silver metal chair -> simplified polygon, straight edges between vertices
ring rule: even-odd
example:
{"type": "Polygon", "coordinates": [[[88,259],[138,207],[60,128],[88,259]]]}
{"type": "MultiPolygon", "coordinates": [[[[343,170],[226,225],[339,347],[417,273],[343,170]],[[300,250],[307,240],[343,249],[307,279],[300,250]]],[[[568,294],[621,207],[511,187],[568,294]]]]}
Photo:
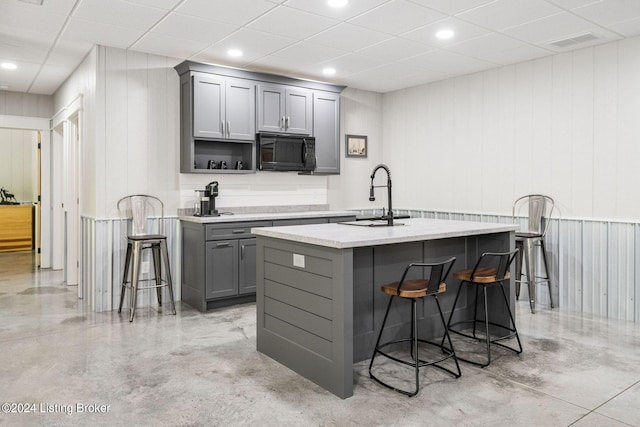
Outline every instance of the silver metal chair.
{"type": "Polygon", "coordinates": [[[127,245],[119,308],[117,312],[121,313],[126,288],[130,288],[130,322],[133,321],[136,305],[136,295],[138,290],[155,288],[159,305],[162,306],[162,298],[161,287],[167,287],[171,301],[173,314],[176,314],[166,237],[163,232],[164,206],[161,200],[153,196],[140,194],[127,196],[120,199],[117,204],[122,232],[127,240],[127,245]],[[145,249],[151,249],[154,277],[149,279],[139,279],[142,254],[145,249]],[[139,282],[153,282],[153,285],[139,287],[139,282]],[[161,257],[164,262],[165,268],[165,279],[162,278],[162,266],[161,257]],[[131,225],[131,231],[127,232],[129,220],[131,225]],[[129,270],[132,266],[131,278],[129,281],[129,270]]]}
{"type": "Polygon", "coordinates": [[[535,284],[547,282],[549,294],[550,305],[553,309],[552,287],[547,254],[544,242],[550,220],[555,207],[554,200],[549,196],[538,194],[530,194],[518,198],[514,203],[512,211],[512,218],[515,224],[517,218],[525,216],[527,220],[527,225],[525,229],[515,233],[516,243],[519,253],[516,259],[516,299],[519,298],[521,283],[526,283],[528,287],[531,312],[535,313],[535,284]],[[541,249],[544,271],[544,276],[537,276],[537,248],[541,249]],[[526,280],[522,280],[523,255],[526,266],[526,280]]]}
{"type": "Polygon", "coordinates": [[[440,305],[438,295],[446,291],[445,281],[456,258],[453,257],[445,261],[438,263],[412,263],[407,266],[400,281],[383,285],[382,290],[385,294],[390,295],[389,301],[369,366],[369,375],[373,380],[386,387],[411,397],[416,395],[419,390],[419,368],[426,366],[433,366],[447,372],[457,378],[461,376],[461,372],[440,305]],[[435,300],[444,331],[442,341],[448,340],[449,348],[445,347],[440,343],[420,339],[418,331],[417,300],[432,296],[435,300]],[[395,297],[411,300],[411,337],[389,341],[381,344],[381,338],[385,328],[391,306],[395,297]],[[413,367],[415,379],[415,389],[411,391],[404,390],[393,386],[382,380],[373,373],[374,360],[378,354],[396,362],[413,367]],[[429,344],[440,348],[443,354],[435,360],[426,361],[419,357],[419,343],[429,344]],[[397,347],[402,343],[410,343],[410,357],[401,358],[398,354],[389,352],[383,349],[389,346],[397,347]],[[427,270],[429,279],[407,279],[408,272],[415,268],[422,268],[427,270]],[[455,364],[455,371],[439,364],[452,357],[455,364]]]}

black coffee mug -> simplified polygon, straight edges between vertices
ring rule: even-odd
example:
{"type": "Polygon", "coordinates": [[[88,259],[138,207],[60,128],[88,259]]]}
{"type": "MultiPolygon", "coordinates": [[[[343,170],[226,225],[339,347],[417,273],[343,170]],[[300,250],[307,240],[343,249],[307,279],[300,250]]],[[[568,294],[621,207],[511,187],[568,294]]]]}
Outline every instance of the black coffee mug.
{"type": "Polygon", "coordinates": [[[237,161],[236,163],[236,167],[234,167],[238,170],[244,169],[243,168],[243,162],[241,161],[237,161]]]}
{"type": "Polygon", "coordinates": [[[208,165],[208,169],[216,169],[216,161],[214,160],[209,160],[208,165]]]}
{"type": "Polygon", "coordinates": [[[227,162],[225,161],[221,161],[220,164],[220,169],[227,169],[227,162]]]}

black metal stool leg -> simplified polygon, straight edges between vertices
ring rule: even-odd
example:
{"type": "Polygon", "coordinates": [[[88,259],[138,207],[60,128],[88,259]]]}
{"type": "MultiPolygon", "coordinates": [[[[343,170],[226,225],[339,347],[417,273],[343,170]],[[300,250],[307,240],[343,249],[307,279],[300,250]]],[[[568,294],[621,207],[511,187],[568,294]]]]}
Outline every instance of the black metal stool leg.
{"type": "Polygon", "coordinates": [[[369,371],[370,377],[375,379],[371,372],[371,369],[376,355],[379,350],[378,350],[382,334],[384,330],[392,302],[394,297],[390,295],[390,297],[380,330],[374,349],[371,359],[369,367],[369,371]]]}
{"type": "Polygon", "coordinates": [[[516,261],[516,271],[515,292],[516,300],[518,300],[520,293],[522,277],[523,259],[523,245],[522,241],[516,240],[516,247],[518,250],[515,261],[516,261]]]}
{"type": "MultiPolygon", "coordinates": [[[[483,366],[488,366],[491,362],[491,353],[490,351],[491,341],[489,325],[488,304],[487,297],[487,286],[482,286],[483,290],[485,326],[486,330],[486,340],[487,360],[487,364],[483,366]]],[[[475,326],[475,321],[474,324],[475,326]]]]}
{"type": "MultiPolygon", "coordinates": [[[[446,336],[447,341],[448,339],[449,346],[451,350],[451,354],[455,362],[457,370],[457,374],[447,369],[450,372],[456,376],[456,378],[461,377],[461,372],[457,357],[456,355],[448,329],[447,324],[445,321],[441,306],[436,295],[435,299],[439,313],[442,324],[444,328],[445,333],[443,337],[443,342],[446,336]]],[[[441,347],[444,351],[444,348],[441,342],[441,347]]]]}
{"type": "Polygon", "coordinates": [[[412,343],[413,350],[412,352],[415,356],[414,360],[415,366],[414,365],[415,375],[415,390],[412,396],[417,394],[419,390],[419,376],[420,360],[418,350],[418,325],[417,318],[416,301],[415,297],[412,301],[412,343]]]}

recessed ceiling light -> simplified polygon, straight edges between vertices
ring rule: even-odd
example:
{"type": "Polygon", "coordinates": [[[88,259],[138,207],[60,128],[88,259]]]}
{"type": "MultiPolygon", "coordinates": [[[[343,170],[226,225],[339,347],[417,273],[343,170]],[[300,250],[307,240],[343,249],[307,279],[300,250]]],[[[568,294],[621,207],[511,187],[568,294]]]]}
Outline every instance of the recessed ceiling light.
{"type": "Polygon", "coordinates": [[[323,74],[327,76],[331,76],[336,74],[336,69],[331,67],[327,67],[322,70],[323,74]]]}
{"type": "Polygon", "coordinates": [[[443,30],[439,30],[436,34],[436,37],[441,40],[446,40],[452,38],[454,35],[455,34],[453,30],[449,29],[441,29],[443,30]]]}
{"type": "Polygon", "coordinates": [[[11,70],[15,70],[17,67],[18,66],[14,63],[9,62],[5,62],[1,64],[0,63],[0,67],[1,67],[4,69],[11,70]]]}
{"type": "Polygon", "coordinates": [[[339,8],[345,7],[348,3],[348,0],[328,0],[327,2],[330,7],[339,8]]]}
{"type": "Polygon", "coordinates": [[[234,57],[240,57],[244,54],[243,53],[240,49],[229,49],[227,52],[228,55],[234,57]]]}

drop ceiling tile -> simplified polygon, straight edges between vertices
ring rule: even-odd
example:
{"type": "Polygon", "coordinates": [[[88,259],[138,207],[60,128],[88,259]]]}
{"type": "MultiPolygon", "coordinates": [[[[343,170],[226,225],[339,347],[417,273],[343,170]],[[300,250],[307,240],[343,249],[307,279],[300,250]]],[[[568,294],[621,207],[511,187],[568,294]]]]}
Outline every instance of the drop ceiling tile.
{"type": "Polygon", "coordinates": [[[257,30],[297,39],[305,39],[326,29],[337,24],[339,21],[284,6],[280,6],[272,10],[249,24],[248,27],[257,30]]]}
{"type": "Polygon", "coordinates": [[[108,2],[101,0],[83,0],[75,12],[73,17],[85,20],[108,25],[115,25],[132,29],[145,30],[156,23],[166,14],[165,10],[153,7],[146,6],[121,0],[109,0],[108,2]]]}
{"type": "Polygon", "coordinates": [[[18,6],[22,4],[29,5],[25,3],[15,2],[6,2],[2,7],[0,14],[0,27],[13,27],[14,34],[19,34],[23,31],[38,32],[42,35],[53,38],[57,36],[65,22],[66,18],[66,14],[56,13],[47,13],[44,8],[26,7],[18,6]]]}
{"type": "Polygon", "coordinates": [[[435,47],[443,47],[488,34],[490,31],[473,24],[462,21],[456,18],[450,17],[418,28],[400,35],[401,37],[420,42],[435,47]],[[436,38],[435,33],[442,29],[452,29],[455,33],[454,37],[448,40],[440,40],[436,38]]]}
{"type": "Polygon", "coordinates": [[[336,69],[336,75],[340,76],[344,76],[357,73],[384,65],[384,61],[380,59],[352,53],[326,61],[324,61],[308,66],[302,68],[305,72],[318,78],[322,78],[322,70],[326,67],[332,67],[336,69]]]}
{"type": "Polygon", "coordinates": [[[152,29],[152,33],[197,41],[201,41],[213,44],[237,30],[237,26],[228,24],[177,13],[170,13],[165,19],[152,29]]]}
{"type": "Polygon", "coordinates": [[[93,43],[85,41],[76,41],[78,40],[71,41],[64,39],[59,39],[52,51],[49,54],[47,64],[50,65],[62,67],[67,66],[72,68],[72,71],[79,64],[93,47],[93,43]]]}
{"type": "Polygon", "coordinates": [[[177,58],[188,58],[200,52],[209,46],[208,42],[192,40],[159,34],[151,33],[147,33],[131,47],[131,49],[142,52],[152,53],[158,55],[177,58]]]}
{"type": "Polygon", "coordinates": [[[187,0],[174,11],[176,12],[207,19],[211,19],[236,25],[245,25],[270,10],[279,6],[272,2],[264,0],[187,0]]]}
{"type": "Polygon", "coordinates": [[[489,61],[497,64],[506,65],[521,62],[546,56],[553,54],[549,50],[529,45],[521,45],[513,48],[494,51],[482,57],[483,60],[489,61]]]}
{"type": "Polygon", "coordinates": [[[445,18],[446,15],[405,0],[393,0],[350,20],[348,22],[374,30],[390,34],[397,35],[429,23],[445,18]]]}
{"type": "Polygon", "coordinates": [[[219,58],[226,61],[236,64],[251,62],[257,59],[275,52],[295,43],[295,40],[281,36],[245,28],[234,33],[206,49],[202,54],[211,57],[219,58]],[[230,49],[239,49],[243,51],[243,56],[239,58],[229,58],[226,52],[230,49]]]}
{"type": "Polygon", "coordinates": [[[370,10],[390,0],[350,0],[346,7],[340,8],[333,8],[328,6],[326,1],[312,0],[290,0],[286,2],[286,6],[328,17],[342,21],[344,21],[370,10]]]}
{"type": "Polygon", "coordinates": [[[584,6],[592,3],[599,2],[602,0],[548,0],[548,1],[566,9],[570,10],[575,8],[584,6]]]}
{"type": "Polygon", "coordinates": [[[122,27],[110,24],[90,21],[78,18],[73,18],[63,33],[63,37],[68,40],[78,39],[101,45],[126,49],[144,34],[144,29],[134,29],[130,27],[122,27]]]}
{"type": "Polygon", "coordinates": [[[397,63],[409,67],[416,67],[422,69],[457,75],[470,73],[495,67],[499,64],[478,59],[445,50],[440,49],[410,58],[397,63]]]}
{"type": "Polygon", "coordinates": [[[49,49],[49,45],[44,45],[41,41],[34,37],[32,40],[19,39],[10,34],[6,34],[2,31],[0,31],[0,61],[6,60],[32,62],[36,63],[44,61],[47,55],[49,49]]]}
{"type": "Polygon", "coordinates": [[[18,68],[14,70],[7,70],[0,68],[0,85],[7,85],[9,86],[8,90],[16,92],[26,92],[34,79],[37,75],[40,68],[40,64],[36,63],[20,61],[16,61],[17,66],[18,68]]]}
{"type": "Polygon", "coordinates": [[[602,0],[599,2],[589,4],[585,6],[573,9],[573,13],[583,17],[604,26],[623,22],[640,17],[640,1],[636,0],[602,0]]]}
{"type": "Polygon", "coordinates": [[[29,13],[35,15],[51,16],[52,15],[61,15],[66,17],[73,9],[77,1],[78,0],[66,0],[44,1],[42,5],[37,5],[19,1],[10,1],[2,0],[2,13],[10,15],[17,13],[17,9],[23,9],[29,13]]]}
{"type": "Polygon", "coordinates": [[[408,58],[417,55],[425,53],[434,49],[421,43],[412,40],[408,40],[403,38],[395,37],[363,49],[357,52],[358,53],[366,56],[378,58],[385,61],[393,62],[408,58]]]}
{"type": "Polygon", "coordinates": [[[482,58],[500,51],[514,49],[523,46],[524,43],[513,38],[497,33],[489,33],[489,34],[469,40],[454,44],[448,47],[447,50],[477,58],[482,58]]]}
{"type": "Polygon", "coordinates": [[[415,3],[425,6],[449,15],[454,15],[483,5],[494,1],[496,0],[409,0],[415,3]]]}
{"type": "Polygon", "coordinates": [[[182,1],[180,0],[125,0],[125,1],[138,4],[155,7],[160,8],[166,10],[171,10],[182,1]]]}
{"type": "Polygon", "coordinates": [[[610,29],[626,37],[632,37],[640,35],[640,18],[637,18],[614,24],[609,26],[610,29]]]}
{"type": "Polygon", "coordinates": [[[382,41],[391,38],[388,34],[383,33],[347,23],[342,23],[307,39],[308,42],[341,49],[352,52],[382,41]]]}
{"type": "Polygon", "coordinates": [[[303,66],[333,59],[345,55],[348,51],[327,46],[323,46],[308,42],[299,42],[279,51],[275,52],[272,56],[279,57],[285,57],[297,62],[301,66],[303,66]]]}
{"type": "Polygon", "coordinates": [[[63,66],[44,65],[37,78],[31,85],[29,92],[49,95],[53,95],[56,91],[74,70],[75,66],[72,67],[67,65],[63,66]]]}
{"type": "Polygon", "coordinates": [[[474,23],[483,27],[494,30],[500,30],[547,16],[563,12],[560,8],[543,0],[498,0],[460,14],[456,16],[463,20],[474,23]]]}
{"type": "Polygon", "coordinates": [[[388,65],[354,74],[338,80],[339,84],[343,84],[351,87],[385,93],[434,81],[452,77],[453,75],[444,73],[422,70],[421,69],[415,70],[408,69],[404,66],[396,64],[388,65]]]}
{"type": "Polygon", "coordinates": [[[598,28],[593,24],[568,12],[564,12],[550,16],[506,29],[502,32],[520,40],[535,44],[542,43],[546,43],[585,33],[598,28]]]}

